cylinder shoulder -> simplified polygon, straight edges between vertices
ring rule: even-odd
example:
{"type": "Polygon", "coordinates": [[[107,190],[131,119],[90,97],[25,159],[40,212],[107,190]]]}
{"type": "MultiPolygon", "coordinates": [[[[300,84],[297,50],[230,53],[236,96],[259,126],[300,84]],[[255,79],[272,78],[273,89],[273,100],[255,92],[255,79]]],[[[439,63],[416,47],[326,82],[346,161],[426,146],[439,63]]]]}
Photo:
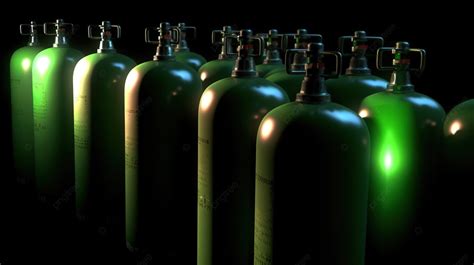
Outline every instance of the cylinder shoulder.
{"type": "Polygon", "coordinates": [[[320,136],[325,135],[330,138],[320,138],[321,141],[330,141],[330,139],[344,139],[354,137],[359,137],[368,138],[368,130],[364,121],[353,111],[341,105],[334,103],[325,103],[311,104],[295,102],[291,102],[278,107],[268,113],[263,120],[260,126],[259,140],[262,141],[269,137],[265,135],[265,129],[271,127],[274,132],[274,137],[278,138],[285,134],[286,130],[293,130],[297,128],[304,134],[307,132],[315,132],[320,136]]]}
{"type": "Polygon", "coordinates": [[[287,102],[288,98],[285,91],[279,86],[265,79],[257,77],[243,78],[239,78],[229,77],[218,81],[212,84],[208,88],[208,90],[213,90],[216,94],[225,95],[230,95],[233,97],[246,97],[250,104],[252,97],[259,96],[270,98],[287,102]]]}

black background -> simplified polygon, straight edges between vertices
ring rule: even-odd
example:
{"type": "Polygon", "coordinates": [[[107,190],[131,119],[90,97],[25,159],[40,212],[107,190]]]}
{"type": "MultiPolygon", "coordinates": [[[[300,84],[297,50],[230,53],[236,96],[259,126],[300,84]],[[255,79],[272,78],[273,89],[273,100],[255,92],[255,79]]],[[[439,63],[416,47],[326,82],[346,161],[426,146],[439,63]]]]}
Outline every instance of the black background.
{"type": "MultiPolygon", "coordinates": [[[[103,19],[122,26],[123,38],[114,42],[118,51],[131,57],[139,63],[152,59],[156,46],[144,43],[143,30],[145,26],[156,26],[164,20],[172,23],[185,22],[198,28],[198,40],[190,43],[191,49],[205,56],[208,60],[216,58],[210,43],[210,31],[229,24],[238,28],[250,28],[257,32],[265,32],[272,27],[284,32],[294,33],[297,28],[307,28],[310,33],[321,33],[327,50],[335,50],[338,36],[352,34],[354,30],[364,30],[370,35],[384,35],[388,47],[400,40],[409,41],[412,47],[427,49],[427,69],[420,78],[415,77],[414,82],[418,91],[432,97],[442,104],[447,112],[456,104],[473,97],[471,70],[469,66],[472,57],[467,37],[472,31],[468,22],[470,17],[461,13],[463,7],[443,7],[442,11],[436,12],[417,7],[393,3],[385,8],[368,2],[354,2],[344,8],[348,4],[341,3],[313,8],[304,3],[281,6],[275,3],[251,3],[245,2],[195,3],[191,5],[178,1],[151,4],[137,2],[121,3],[103,3],[105,8],[97,9],[97,3],[74,1],[57,3],[47,2],[35,7],[25,3],[10,3],[10,7],[1,7],[2,37],[0,43],[0,72],[1,76],[0,113],[1,134],[0,195],[0,264],[60,263],[65,264],[111,262],[148,264],[153,258],[144,253],[134,260],[121,249],[107,249],[99,233],[88,234],[77,227],[72,220],[48,218],[39,212],[28,192],[16,185],[11,173],[11,137],[9,79],[9,59],[13,51],[26,43],[26,38],[19,35],[18,25],[34,20],[40,23],[54,21],[57,17],[81,26],[71,41],[72,46],[88,54],[95,52],[97,41],[87,39],[87,24],[99,24],[103,19]],[[375,11],[369,11],[370,4],[375,11]]],[[[455,264],[469,253],[467,247],[448,252],[433,252],[435,264],[455,264]]],[[[41,38],[45,46],[51,45],[53,39],[41,38]]],[[[445,196],[450,196],[448,191],[445,196]]]]}

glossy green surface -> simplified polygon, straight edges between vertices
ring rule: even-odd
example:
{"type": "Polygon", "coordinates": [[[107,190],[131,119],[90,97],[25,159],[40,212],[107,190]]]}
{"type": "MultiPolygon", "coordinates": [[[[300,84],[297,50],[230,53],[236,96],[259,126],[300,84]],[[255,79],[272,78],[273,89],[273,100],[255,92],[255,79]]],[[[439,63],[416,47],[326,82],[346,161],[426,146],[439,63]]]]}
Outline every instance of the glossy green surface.
{"type": "Polygon", "coordinates": [[[447,116],[444,125],[444,139],[446,148],[445,151],[446,152],[445,157],[450,160],[450,171],[465,175],[473,172],[472,153],[474,149],[474,100],[472,99],[459,104],[450,111],[447,116]]]}
{"type": "Polygon", "coordinates": [[[273,74],[283,72],[287,73],[286,72],[286,68],[281,68],[283,69],[274,69],[270,71],[262,77],[265,78],[266,78],[273,74]]]}
{"type": "Polygon", "coordinates": [[[74,97],[74,123],[76,210],[78,218],[107,229],[109,233],[124,234],[124,195],[125,191],[124,158],[124,87],[127,74],[135,64],[132,59],[118,53],[96,53],[87,56],[80,60],[76,66],[73,77],[74,97]]]}
{"type": "Polygon", "coordinates": [[[283,89],[264,79],[255,77],[242,77],[236,78],[230,77],[214,83],[207,88],[201,98],[199,110],[198,147],[198,265],[223,264],[252,264],[253,259],[254,203],[255,181],[255,161],[256,137],[259,124],[264,115],[272,109],[289,101],[283,89]]]}
{"type": "Polygon", "coordinates": [[[256,68],[259,77],[264,77],[269,73],[273,71],[281,70],[285,70],[285,65],[283,64],[259,64],[261,65],[257,65],[256,68]]]}
{"type": "Polygon", "coordinates": [[[176,57],[176,61],[181,62],[189,66],[195,70],[196,71],[198,71],[202,65],[203,65],[207,62],[205,58],[202,56],[196,53],[189,51],[179,51],[174,53],[175,57],[176,57]]]}
{"type": "Polygon", "coordinates": [[[202,86],[203,90],[207,88],[210,84],[225,78],[230,77],[235,64],[235,58],[227,58],[220,60],[215,60],[205,63],[199,70],[199,75],[202,82],[202,86]]]}
{"type": "Polygon", "coordinates": [[[314,264],[364,265],[369,163],[370,140],[366,125],[357,114],[338,104],[328,102],[308,103],[292,102],[276,108],[266,115],[260,126],[257,139],[256,172],[255,246],[255,255],[254,264],[296,264],[305,257],[314,264]]]}
{"type": "Polygon", "coordinates": [[[34,143],[33,120],[32,71],[32,66],[34,58],[43,48],[36,46],[25,46],[15,51],[12,56],[10,62],[10,80],[12,115],[12,141],[14,166],[16,179],[20,183],[29,185],[33,185],[34,181],[34,143]]]}
{"type": "Polygon", "coordinates": [[[56,208],[62,208],[67,204],[72,204],[74,195],[74,156],[73,103],[73,71],[76,64],[83,55],[75,49],[65,47],[55,48],[47,48],[37,55],[33,63],[33,103],[35,154],[35,170],[37,189],[41,200],[56,208]]]}
{"type": "Polygon", "coordinates": [[[303,75],[291,75],[287,73],[286,74],[286,70],[280,71],[276,70],[273,74],[267,76],[266,79],[278,85],[284,89],[289,97],[290,101],[294,101],[296,98],[296,94],[300,92],[301,87],[301,83],[303,80],[303,75]]]}
{"type": "Polygon", "coordinates": [[[125,133],[126,237],[128,248],[135,250],[152,250],[153,256],[158,255],[160,261],[167,263],[178,263],[177,260],[187,263],[195,262],[196,246],[196,201],[197,181],[196,177],[197,153],[197,109],[202,86],[196,71],[181,63],[170,59],[159,61],[149,61],[136,66],[128,75],[125,86],[125,133]]]}
{"type": "Polygon", "coordinates": [[[444,206],[441,218],[443,222],[443,227],[446,234],[443,238],[439,245],[447,253],[457,255],[461,254],[465,247],[471,244],[474,233],[474,229],[472,225],[474,221],[474,217],[469,209],[472,207],[472,189],[474,182],[473,178],[474,166],[473,160],[474,154],[474,100],[472,99],[461,103],[453,108],[448,114],[444,123],[444,149],[442,169],[443,176],[447,181],[443,181],[440,193],[440,205],[444,206]],[[443,196],[447,190],[449,193],[450,197],[443,196]]]}
{"type": "Polygon", "coordinates": [[[366,97],[372,94],[383,91],[387,88],[388,82],[382,78],[372,75],[343,75],[338,78],[326,80],[327,92],[331,94],[331,98],[333,102],[338,103],[347,107],[358,113],[362,100],[366,97]]]}
{"type": "Polygon", "coordinates": [[[445,111],[434,99],[412,91],[390,91],[377,93],[366,98],[362,103],[359,114],[365,119],[371,134],[372,151],[370,192],[369,197],[368,224],[368,251],[372,256],[372,264],[396,264],[408,260],[415,260],[424,255],[421,248],[424,239],[419,232],[422,227],[426,227],[433,220],[423,219],[430,204],[431,186],[436,176],[436,166],[439,150],[445,111]]]}

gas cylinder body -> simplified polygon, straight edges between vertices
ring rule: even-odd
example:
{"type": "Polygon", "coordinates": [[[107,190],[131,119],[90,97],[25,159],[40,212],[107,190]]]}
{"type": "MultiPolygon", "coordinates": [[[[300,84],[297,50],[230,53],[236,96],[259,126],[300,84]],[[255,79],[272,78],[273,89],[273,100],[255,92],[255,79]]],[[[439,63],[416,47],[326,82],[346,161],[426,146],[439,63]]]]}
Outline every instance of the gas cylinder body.
{"type": "MultiPolygon", "coordinates": [[[[347,108],[332,102],[326,91],[323,79],[317,66],[323,51],[322,43],[310,44],[306,52],[312,63],[306,67],[306,74],[296,101],[279,107],[269,112],[262,121],[257,136],[256,165],[255,238],[255,253],[254,264],[355,264],[364,265],[370,142],[369,132],[365,124],[357,114],[347,108]]],[[[334,54],[340,53],[324,52],[334,54]]]]}
{"type": "MultiPolygon", "coordinates": [[[[253,58],[239,55],[235,65],[233,76],[213,83],[206,89],[200,100],[198,138],[198,265],[225,264],[253,264],[253,254],[254,198],[255,186],[254,176],[255,164],[255,142],[258,126],[264,115],[272,109],[289,101],[286,93],[279,87],[264,79],[257,77],[253,58]]],[[[250,40],[251,31],[242,29],[240,38],[242,42],[240,48],[248,54],[246,46],[250,40]]]]}
{"type": "Polygon", "coordinates": [[[160,26],[161,36],[157,54],[154,61],[145,62],[132,69],[127,78],[125,86],[125,157],[126,237],[128,249],[151,251],[167,264],[178,264],[195,262],[196,244],[196,211],[197,117],[198,102],[201,92],[201,84],[196,71],[184,64],[175,61],[169,43],[164,39],[169,30],[169,23],[164,23],[160,26]]]}
{"type": "Polygon", "coordinates": [[[344,36],[339,38],[339,49],[344,53],[345,40],[350,40],[352,43],[352,53],[347,54],[352,56],[350,60],[349,66],[346,70],[346,74],[338,78],[326,80],[326,84],[328,91],[331,95],[332,101],[338,103],[347,107],[354,111],[358,112],[359,110],[360,104],[364,98],[372,94],[383,91],[387,88],[388,84],[386,80],[371,74],[371,71],[368,67],[367,59],[365,55],[368,47],[367,44],[369,40],[374,40],[383,46],[383,38],[367,36],[364,31],[356,31],[354,36],[344,36]]]}
{"type": "MultiPolygon", "coordinates": [[[[80,51],[68,47],[66,42],[60,43],[56,42],[54,47],[43,50],[36,56],[33,65],[33,102],[35,157],[35,174],[37,188],[41,201],[57,209],[61,208],[72,209],[74,193],[74,156],[73,101],[73,73],[75,65],[84,56],[80,51]]],[[[64,25],[59,20],[56,24],[59,29],[64,25]]]]}
{"type": "Polygon", "coordinates": [[[33,112],[32,77],[32,66],[35,56],[43,49],[37,44],[23,47],[15,51],[11,57],[10,66],[10,80],[12,116],[12,138],[13,156],[15,175],[18,183],[25,184],[32,187],[34,183],[34,149],[33,112]]]}
{"type": "MultiPolygon", "coordinates": [[[[124,164],[124,91],[125,80],[128,73],[135,64],[133,60],[126,56],[117,53],[113,48],[99,49],[97,53],[89,55],[81,59],[76,66],[73,77],[74,95],[74,121],[75,165],[76,211],[78,219],[96,227],[104,227],[109,235],[120,236],[123,241],[125,187],[124,164]]],[[[104,26],[109,27],[103,32],[110,32],[110,22],[104,26]]]]}
{"type": "Polygon", "coordinates": [[[470,99],[454,107],[448,114],[444,123],[443,160],[443,176],[449,178],[450,182],[444,182],[441,188],[441,194],[445,194],[446,190],[451,191],[448,198],[442,197],[442,202],[444,206],[443,224],[446,229],[445,234],[444,241],[440,244],[444,250],[457,256],[465,255],[465,247],[472,248],[472,239],[474,232],[472,225],[474,219],[469,211],[465,211],[472,206],[471,192],[474,182],[472,179],[474,168],[472,161],[474,146],[473,132],[474,124],[474,100],[470,99]]]}
{"type": "MultiPolygon", "coordinates": [[[[418,262],[423,262],[427,256],[424,247],[427,237],[423,235],[423,227],[430,227],[432,220],[428,219],[430,203],[437,172],[436,167],[440,149],[442,130],[445,113],[442,107],[434,100],[422,94],[415,92],[413,86],[410,82],[408,53],[419,50],[409,49],[408,43],[398,42],[396,48],[391,49],[395,56],[392,78],[389,87],[386,92],[380,92],[372,95],[363,100],[359,114],[366,122],[370,132],[372,145],[371,156],[371,175],[369,193],[368,228],[367,242],[368,264],[397,264],[408,259],[418,262]]],[[[424,61],[424,51],[420,49],[422,57],[424,61]]]]}

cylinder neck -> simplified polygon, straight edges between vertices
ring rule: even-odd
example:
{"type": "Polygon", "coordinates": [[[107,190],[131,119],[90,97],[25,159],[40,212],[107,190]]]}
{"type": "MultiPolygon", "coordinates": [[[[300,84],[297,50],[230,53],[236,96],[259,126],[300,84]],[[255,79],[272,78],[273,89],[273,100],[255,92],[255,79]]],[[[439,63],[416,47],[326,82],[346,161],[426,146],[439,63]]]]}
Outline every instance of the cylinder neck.
{"type": "Polygon", "coordinates": [[[178,28],[177,26],[178,31],[177,34],[179,34],[179,41],[175,47],[174,50],[175,52],[188,51],[190,50],[187,43],[186,36],[186,27],[185,23],[178,23],[178,28]]]}
{"type": "Polygon", "coordinates": [[[69,40],[66,26],[63,20],[61,19],[57,19],[56,22],[56,31],[55,42],[53,43],[53,47],[68,47],[69,45],[69,40]]]}
{"type": "Polygon", "coordinates": [[[156,53],[154,56],[154,60],[156,61],[169,60],[175,60],[175,58],[171,44],[171,28],[169,23],[165,22],[160,24],[159,30],[160,34],[156,53]]]}
{"type": "MultiPolygon", "coordinates": [[[[308,47],[308,43],[309,39],[307,35],[308,34],[306,29],[298,29],[296,34],[295,39],[296,40],[294,46],[295,49],[305,49],[308,47]]],[[[306,59],[305,55],[301,54],[296,54],[291,65],[291,69],[296,71],[300,71],[305,70],[306,59]]]]}
{"type": "Polygon", "coordinates": [[[368,67],[366,53],[368,46],[367,44],[368,42],[366,34],[364,31],[356,31],[352,39],[352,56],[350,60],[349,66],[346,70],[346,75],[370,75],[371,71],[368,67]]]}
{"type": "Polygon", "coordinates": [[[391,79],[387,90],[396,93],[400,93],[414,91],[414,86],[411,82],[410,71],[410,65],[409,52],[410,48],[408,42],[397,42],[396,44],[393,62],[393,67],[394,69],[391,75],[391,79]]]}
{"type": "Polygon", "coordinates": [[[115,53],[116,51],[113,44],[112,39],[112,26],[110,22],[108,21],[103,21],[101,27],[102,31],[100,37],[101,38],[100,42],[99,47],[97,50],[98,53],[115,53]]]}
{"type": "Polygon", "coordinates": [[[251,42],[252,32],[251,30],[241,30],[240,35],[238,38],[239,42],[238,53],[234,68],[232,72],[232,77],[258,77],[257,73],[255,63],[253,56],[254,56],[253,52],[254,48],[251,42]]]}
{"type": "Polygon", "coordinates": [[[308,62],[305,66],[305,76],[302,83],[300,93],[297,94],[296,98],[296,102],[311,103],[319,103],[330,102],[331,98],[329,93],[327,93],[324,78],[322,74],[324,71],[324,65],[320,59],[322,53],[324,49],[323,43],[310,43],[304,57],[308,57],[308,62]]]}
{"type": "Polygon", "coordinates": [[[267,64],[274,65],[282,64],[282,61],[280,57],[279,47],[278,38],[278,31],[274,29],[273,29],[269,31],[268,36],[266,54],[266,56],[263,62],[263,64],[267,64]]]}

